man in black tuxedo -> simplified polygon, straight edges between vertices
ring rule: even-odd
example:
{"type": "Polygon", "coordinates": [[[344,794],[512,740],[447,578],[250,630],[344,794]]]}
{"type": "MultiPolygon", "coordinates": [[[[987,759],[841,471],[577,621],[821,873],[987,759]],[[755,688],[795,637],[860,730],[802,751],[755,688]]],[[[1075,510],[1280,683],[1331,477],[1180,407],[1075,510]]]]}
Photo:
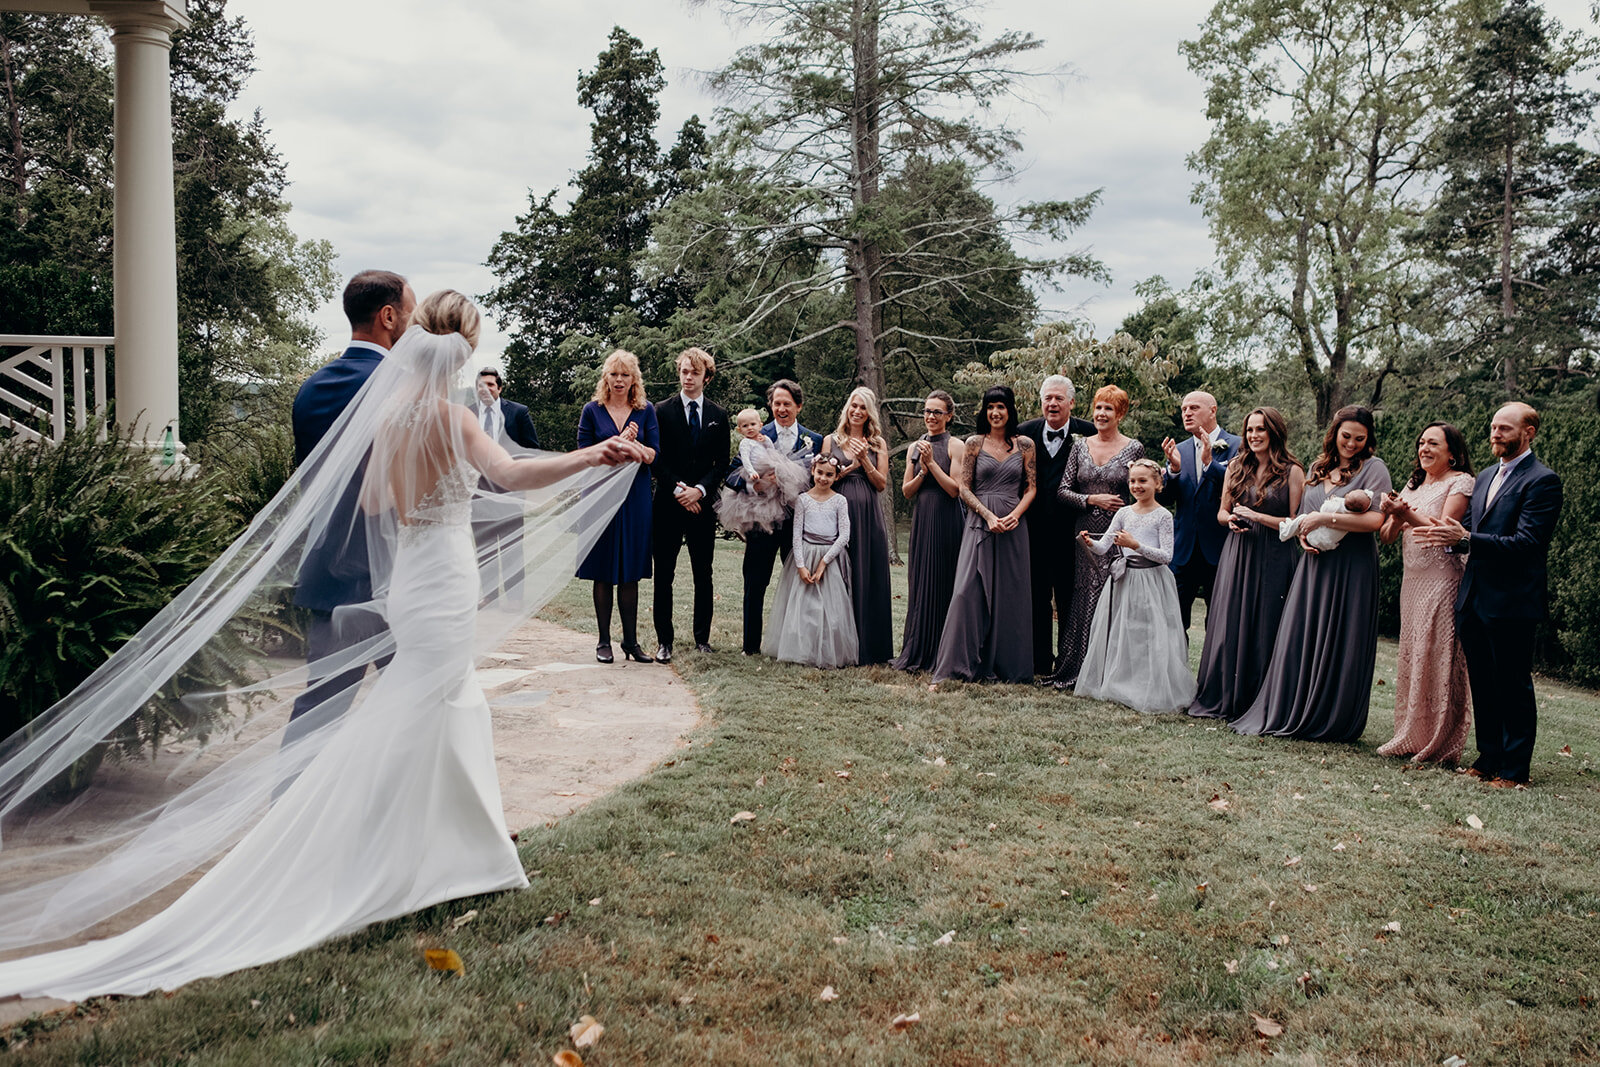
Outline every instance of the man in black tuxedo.
{"type": "MultiPolygon", "coordinates": [[[[364,524],[354,521],[362,471],[352,472],[351,480],[326,527],[328,541],[308,546],[297,577],[294,604],[307,610],[306,656],[312,672],[307,687],[295,701],[290,721],[336,696],[346,707],[366,670],[364,666],[321,678],[316,664],[373,635],[335,627],[332,616],[335,608],[372,599],[364,524]]],[[[386,271],[363,271],[353,276],[343,292],[343,308],[352,329],[352,338],[344,354],[310,374],[296,394],[291,413],[297,467],[306,460],[406,330],[417,302],[409,285],[401,275],[386,271]]],[[[292,727],[285,742],[296,735],[292,727]]]]}
{"type": "Polygon", "coordinates": [[[1067,636],[1063,627],[1059,641],[1052,635],[1052,619],[1058,616],[1064,623],[1071,602],[1074,577],[1073,527],[1077,511],[1059,499],[1057,492],[1074,439],[1096,432],[1092,422],[1070,416],[1076,392],[1071,380],[1061,375],[1047,376],[1041,388],[1042,417],[1021,424],[1019,432],[1033,440],[1035,446],[1037,491],[1028,519],[1032,589],[1034,672],[1040,675],[1053,674],[1060,646],[1067,636]]]}
{"type": "Polygon", "coordinates": [[[1536,704],[1531,674],[1536,625],[1547,613],[1547,556],[1563,503],[1561,479],[1530,452],[1541,418],[1528,404],[1511,403],[1496,411],[1490,426],[1490,445],[1499,462],[1478,474],[1465,525],[1447,518],[1412,532],[1419,543],[1449,547],[1469,555],[1455,604],[1457,634],[1468,663],[1479,758],[1465,773],[1487,780],[1492,786],[1510,788],[1528,783],[1536,731],[1536,704]]]}
{"type": "Polygon", "coordinates": [[[477,376],[477,400],[472,409],[486,433],[494,440],[499,440],[502,434],[517,445],[527,449],[540,449],[539,441],[527,407],[501,398],[502,382],[499,372],[492,368],[484,368],[477,376]]]}
{"type": "MultiPolygon", "coordinates": [[[[745,536],[746,545],[742,568],[744,588],[743,605],[743,653],[751,655],[758,654],[761,648],[766,594],[775,562],[780,558],[787,562],[792,540],[792,512],[780,527],[771,533],[752,528],[745,536]]],[[[765,396],[773,418],[761,432],[777,446],[778,451],[804,463],[821,451],[822,435],[801,426],[797,420],[803,404],[803,392],[799,384],[789,379],[780,379],[770,385],[765,396]]],[[[758,474],[747,480],[740,460],[735,460],[725,480],[727,486],[737,492],[762,487],[762,476],[758,474]]]]}
{"type": "Polygon", "coordinates": [[[658,662],[671,662],[674,641],[672,587],[680,546],[687,545],[694,587],[693,634],[697,650],[708,653],[712,610],[712,563],[716,523],[712,497],[729,466],[730,428],[726,412],[703,396],[706,383],[716,374],[713,356],[693,346],[680,354],[677,363],[680,393],[655,405],[661,444],[652,467],[656,481],[652,521],[654,580],[653,614],[659,645],[655,657],[658,662]]]}

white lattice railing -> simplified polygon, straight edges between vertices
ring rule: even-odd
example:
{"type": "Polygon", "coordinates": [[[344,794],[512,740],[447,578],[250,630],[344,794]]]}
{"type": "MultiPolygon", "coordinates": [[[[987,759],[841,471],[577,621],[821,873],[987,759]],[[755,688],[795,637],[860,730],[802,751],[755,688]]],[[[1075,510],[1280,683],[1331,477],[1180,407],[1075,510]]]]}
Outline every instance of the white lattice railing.
{"type": "Polygon", "coordinates": [[[90,414],[103,415],[107,401],[106,351],[115,341],[109,337],[83,337],[0,335],[0,428],[32,442],[43,439],[37,428],[42,418],[47,419],[52,440],[60,441],[66,433],[70,411],[73,426],[83,428],[90,414]]]}

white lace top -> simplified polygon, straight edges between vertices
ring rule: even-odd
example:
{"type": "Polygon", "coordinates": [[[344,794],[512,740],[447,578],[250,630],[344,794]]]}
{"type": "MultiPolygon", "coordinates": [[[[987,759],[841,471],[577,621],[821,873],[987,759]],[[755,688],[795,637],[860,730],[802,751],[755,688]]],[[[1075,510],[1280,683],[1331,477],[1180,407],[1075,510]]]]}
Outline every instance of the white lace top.
{"type": "Polygon", "coordinates": [[[1174,521],[1171,513],[1164,508],[1158,507],[1145,514],[1137,514],[1131,506],[1125,506],[1115,512],[1107,529],[1100,537],[1090,541],[1089,548],[1098,555],[1103,555],[1113,547],[1112,541],[1118,531],[1126,528],[1142,546],[1137,550],[1122,548],[1117,550],[1126,556],[1140,555],[1158,564],[1169,564],[1174,554],[1174,521]]]}
{"type": "Polygon", "coordinates": [[[848,544],[851,530],[847,499],[841,494],[836,493],[827,500],[820,503],[808,493],[803,493],[797,499],[794,518],[792,549],[798,559],[803,545],[809,539],[812,544],[830,544],[824,556],[825,563],[834,561],[848,544]]]}

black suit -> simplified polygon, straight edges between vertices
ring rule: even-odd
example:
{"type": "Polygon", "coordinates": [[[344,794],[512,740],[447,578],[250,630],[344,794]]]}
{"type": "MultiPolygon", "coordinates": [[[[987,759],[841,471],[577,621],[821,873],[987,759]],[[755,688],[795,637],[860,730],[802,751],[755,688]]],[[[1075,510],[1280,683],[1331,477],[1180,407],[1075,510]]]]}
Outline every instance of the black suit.
{"type": "Polygon", "coordinates": [[[1536,705],[1531,673],[1536,625],[1547,613],[1547,556],[1564,499],[1560,477],[1530,454],[1506,475],[1492,503],[1486,498],[1499,463],[1478,475],[1467,518],[1469,554],[1455,604],[1457,632],[1468,663],[1479,757],[1473,767],[1485,775],[1520,782],[1528,781],[1536,731],[1536,705]]]}
{"type": "Polygon", "coordinates": [[[1091,422],[1073,416],[1065,427],[1066,435],[1055,455],[1051,456],[1045,441],[1046,423],[1042,417],[1021,424],[1019,432],[1033,440],[1035,447],[1037,493],[1028,514],[1033,620],[1033,658],[1035,674],[1053,673],[1059,650],[1067,637],[1064,625],[1058,642],[1052,632],[1053,611],[1064,621],[1072,600],[1074,576],[1073,528],[1079,511],[1059,499],[1057,492],[1074,439],[1096,433],[1091,422]]]}
{"type": "Polygon", "coordinates": [[[698,439],[692,434],[681,393],[654,405],[662,444],[652,468],[656,481],[652,525],[654,576],[653,616],[658,642],[670,647],[674,640],[672,613],[672,587],[680,545],[687,545],[694,585],[693,631],[696,644],[709,643],[712,608],[712,562],[715,534],[715,494],[729,466],[730,430],[726,412],[702,396],[698,439]],[[700,511],[694,515],[677,502],[674,492],[679,483],[701,490],[700,511]]]}

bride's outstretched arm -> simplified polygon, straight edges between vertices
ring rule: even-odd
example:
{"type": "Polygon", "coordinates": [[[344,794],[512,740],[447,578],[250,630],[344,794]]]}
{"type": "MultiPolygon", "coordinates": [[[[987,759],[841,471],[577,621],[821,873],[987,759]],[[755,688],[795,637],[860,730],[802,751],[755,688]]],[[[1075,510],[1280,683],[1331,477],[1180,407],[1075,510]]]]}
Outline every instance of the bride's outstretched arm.
{"type": "Polygon", "coordinates": [[[501,446],[487,435],[465,409],[460,409],[457,421],[474,467],[496,484],[516,490],[541,488],[588,468],[598,466],[614,466],[629,462],[649,462],[648,449],[636,442],[616,436],[592,446],[566,453],[514,458],[501,446]]]}

